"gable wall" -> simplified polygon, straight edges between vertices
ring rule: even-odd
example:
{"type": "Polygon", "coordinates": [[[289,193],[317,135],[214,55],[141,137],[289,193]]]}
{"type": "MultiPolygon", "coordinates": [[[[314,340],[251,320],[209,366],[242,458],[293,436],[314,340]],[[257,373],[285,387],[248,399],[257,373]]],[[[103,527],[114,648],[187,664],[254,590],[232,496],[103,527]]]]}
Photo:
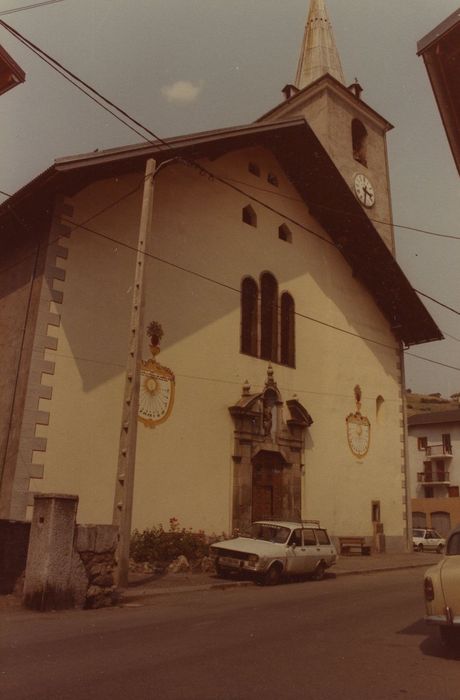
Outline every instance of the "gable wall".
{"type": "MultiPolygon", "coordinates": [[[[242,223],[241,210],[251,200],[184,166],[172,166],[160,175],[155,186],[153,229],[148,251],[179,267],[149,258],[146,263],[146,322],[160,321],[165,332],[158,361],[172,369],[176,377],[176,398],[169,420],[153,429],[139,425],[133,526],[143,528],[178,517],[182,525],[210,531],[229,531],[231,520],[233,425],[227,408],[239,400],[242,384],[248,380],[254,393],[263,389],[268,363],[239,353],[240,325],[240,283],[247,274],[257,279],[267,269],[277,277],[280,291],[288,290],[294,298],[297,312],[388,345],[389,349],[337,331],[301,317],[296,318],[296,370],[274,364],[274,375],[285,401],[295,394],[315,419],[307,438],[303,484],[304,517],[320,518],[333,534],[372,535],[371,500],[380,500],[387,541],[401,547],[404,531],[403,437],[399,353],[387,323],[336,249],[286,220],[293,233],[292,245],[278,239],[278,228],[286,219],[251,202],[258,215],[257,229],[242,223]],[[362,411],[371,421],[371,447],[365,459],[354,458],[346,440],[345,417],[355,411],[353,388],[359,383],[363,391],[362,411]],[[376,397],[384,396],[384,405],[376,418],[376,397]]],[[[80,494],[80,521],[110,522],[115,479],[135,252],[80,229],[70,235],[60,326],[56,329],[57,351],[47,350],[47,357],[55,362],[49,427],[37,431],[47,438],[44,478],[31,481],[31,489],[80,494]]],[[[211,170],[243,183],[242,187],[325,237],[268,151],[233,153],[206,165],[211,170]],[[262,178],[256,178],[246,171],[249,158],[261,165],[262,178]],[[279,176],[280,188],[274,188],[265,181],[268,170],[279,176]]],[[[139,222],[140,190],[87,225],[135,247],[139,222]]],[[[140,174],[94,184],[73,198],[74,219],[80,222],[143,180],[140,174]]],[[[146,341],[143,356],[149,355],[146,341]]]]}

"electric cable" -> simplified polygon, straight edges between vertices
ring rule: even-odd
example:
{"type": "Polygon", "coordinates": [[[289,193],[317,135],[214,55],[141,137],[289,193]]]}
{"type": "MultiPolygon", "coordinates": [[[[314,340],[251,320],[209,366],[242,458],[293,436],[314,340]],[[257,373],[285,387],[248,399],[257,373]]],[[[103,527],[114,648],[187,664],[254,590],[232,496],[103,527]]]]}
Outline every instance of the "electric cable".
{"type": "Polygon", "coordinates": [[[11,14],[41,7],[46,5],[50,5],[62,2],[65,0],[45,0],[45,1],[16,8],[8,10],[0,11],[0,16],[11,14]]]}
{"type": "MultiPolygon", "coordinates": [[[[0,20],[0,25],[2,26],[20,41],[78,89],[139,136],[152,145],[158,142],[171,150],[171,144],[148,127],[141,123],[120,107],[67,68],[53,57],[5,22],[0,20]],[[98,99],[102,100],[151,136],[155,141],[148,139],[140,132],[100,103],[98,99]],[[91,92],[97,99],[87,92],[91,92]]],[[[372,218],[368,217],[372,222],[421,233],[460,241],[460,237],[448,234],[443,234],[427,230],[372,218]]],[[[208,175],[218,180],[224,184],[229,184],[233,179],[219,177],[191,159],[190,164],[201,169],[208,175]]],[[[254,187],[271,194],[280,194],[273,190],[257,187],[247,183],[242,183],[250,187],[254,187]]],[[[315,205],[337,213],[346,213],[339,209],[322,205],[315,205]]],[[[262,201],[254,198],[256,202],[265,207],[270,206],[262,201]]],[[[303,200],[286,195],[281,195],[299,202],[303,200]]],[[[284,213],[272,208],[272,211],[284,217],[284,213]]],[[[291,222],[302,227],[303,226],[291,218],[291,222]]],[[[304,227],[309,233],[314,233],[309,228],[304,227]]],[[[252,197],[248,193],[244,192],[245,196],[252,197]]],[[[322,239],[326,242],[331,243],[328,239],[322,239]]],[[[235,189],[241,192],[240,188],[235,189]]]]}
{"type": "MultiPolygon", "coordinates": [[[[68,80],[76,87],[93,100],[100,106],[122,122],[149,143],[153,143],[137,130],[99,102],[84,90],[76,83],[81,83],[88,90],[107,103],[149,134],[154,137],[155,141],[161,143],[171,149],[171,144],[161,138],[151,130],[143,125],[97,91],[37,46],[27,39],[5,22],[0,20],[0,24],[9,31],[19,40],[68,80]]],[[[272,212],[278,214],[295,225],[305,230],[331,245],[336,247],[335,243],[324,237],[259,199],[251,195],[227,180],[209,171],[201,165],[192,161],[188,161],[192,167],[195,167],[210,178],[230,187],[242,195],[251,199],[272,212]]],[[[456,313],[460,313],[436,300],[428,298],[456,313]]],[[[322,322],[312,317],[305,317],[321,324],[322,322]]],[[[345,331],[337,327],[331,326],[337,330],[345,331]]],[[[365,338],[370,342],[379,342],[369,339],[365,338]]],[[[114,240],[119,246],[123,244],[114,240]]],[[[77,228],[85,228],[81,224],[77,228]]]]}
{"type": "Polygon", "coordinates": [[[443,303],[424,293],[414,288],[412,289],[418,294],[443,307],[444,308],[458,315],[460,315],[460,311],[453,308],[443,303]]]}

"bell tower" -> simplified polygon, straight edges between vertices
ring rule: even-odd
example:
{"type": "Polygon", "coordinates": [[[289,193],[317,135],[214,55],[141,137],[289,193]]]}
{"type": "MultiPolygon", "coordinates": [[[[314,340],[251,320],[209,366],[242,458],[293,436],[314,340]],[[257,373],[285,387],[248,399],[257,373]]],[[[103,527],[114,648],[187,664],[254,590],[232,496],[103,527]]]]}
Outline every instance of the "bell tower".
{"type": "MultiPolygon", "coordinates": [[[[258,121],[278,121],[298,116],[304,117],[319,139],[375,227],[390,250],[394,254],[394,242],[386,138],[386,133],[393,128],[390,123],[362,100],[362,88],[357,79],[347,87],[325,0],[311,0],[301,48],[295,82],[284,87],[285,101],[261,117],[258,121]]],[[[330,200],[333,207],[333,192],[330,200]]]]}

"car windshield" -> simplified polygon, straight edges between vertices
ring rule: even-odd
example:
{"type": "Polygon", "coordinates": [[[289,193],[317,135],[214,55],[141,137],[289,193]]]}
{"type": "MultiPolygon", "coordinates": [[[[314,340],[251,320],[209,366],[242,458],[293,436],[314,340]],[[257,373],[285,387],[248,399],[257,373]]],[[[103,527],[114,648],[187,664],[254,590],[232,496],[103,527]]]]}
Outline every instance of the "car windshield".
{"type": "Polygon", "coordinates": [[[291,530],[287,527],[269,524],[255,523],[251,526],[250,537],[255,539],[278,543],[282,544],[286,542],[290,534],[291,530]]]}
{"type": "Polygon", "coordinates": [[[450,537],[448,544],[447,555],[460,555],[460,532],[457,532],[450,537]]]}

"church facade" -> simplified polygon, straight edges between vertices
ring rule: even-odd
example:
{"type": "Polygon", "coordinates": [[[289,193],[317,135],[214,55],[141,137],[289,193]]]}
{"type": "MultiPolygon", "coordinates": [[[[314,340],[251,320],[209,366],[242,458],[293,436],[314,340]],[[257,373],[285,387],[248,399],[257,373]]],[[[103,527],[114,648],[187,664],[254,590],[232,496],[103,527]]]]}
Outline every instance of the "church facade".
{"type": "Polygon", "coordinates": [[[121,505],[116,498],[125,475],[120,474],[127,384],[139,381],[132,527],[145,528],[177,517],[182,525],[210,532],[228,532],[261,518],[318,518],[334,536],[363,535],[377,548],[400,550],[407,548],[411,500],[407,485],[402,347],[443,337],[395,261],[385,137],[390,124],[362,101],[360,85],[345,86],[324,1],[312,0],[295,85],[285,86],[286,101],[252,124],[57,160],[55,164],[0,208],[0,228],[6,268],[2,276],[0,322],[7,342],[1,380],[4,388],[0,405],[2,476],[0,498],[0,518],[29,518],[35,492],[78,493],[80,521],[110,522],[121,505]],[[154,160],[156,171],[144,241],[138,237],[145,210],[146,162],[154,160]],[[139,274],[135,266],[142,263],[142,329],[131,327],[139,274]],[[132,336],[140,330],[144,339],[135,378],[129,370],[132,336]]]}

